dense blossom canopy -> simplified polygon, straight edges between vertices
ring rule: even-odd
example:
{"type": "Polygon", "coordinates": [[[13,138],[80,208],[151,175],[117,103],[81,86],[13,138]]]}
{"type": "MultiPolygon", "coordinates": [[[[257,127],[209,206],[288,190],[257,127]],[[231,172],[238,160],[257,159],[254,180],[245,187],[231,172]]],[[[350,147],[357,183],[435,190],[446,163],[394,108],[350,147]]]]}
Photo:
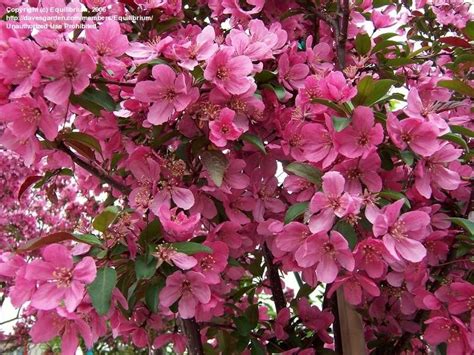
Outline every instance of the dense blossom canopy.
{"type": "Polygon", "coordinates": [[[468,0],[119,0],[0,0],[0,178],[0,305],[7,299],[19,310],[12,333],[0,333],[0,352],[41,342],[47,350],[73,355],[77,349],[122,353],[275,354],[470,354],[474,352],[474,303],[472,187],[473,112],[474,16],[468,0]]]}

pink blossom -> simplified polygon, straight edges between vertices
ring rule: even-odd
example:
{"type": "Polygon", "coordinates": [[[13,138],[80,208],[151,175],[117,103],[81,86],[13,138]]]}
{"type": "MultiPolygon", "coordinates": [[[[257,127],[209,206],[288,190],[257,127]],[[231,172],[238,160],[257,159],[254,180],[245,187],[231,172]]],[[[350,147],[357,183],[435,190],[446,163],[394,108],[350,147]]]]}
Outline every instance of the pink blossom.
{"type": "Polygon", "coordinates": [[[350,275],[346,276],[339,277],[333,284],[328,293],[328,296],[332,295],[339,287],[343,286],[344,295],[345,299],[351,304],[356,306],[361,304],[363,300],[363,291],[372,297],[376,297],[380,295],[380,291],[376,284],[369,278],[362,274],[356,273],[351,273],[350,275]]]}
{"type": "Polygon", "coordinates": [[[166,245],[159,245],[156,250],[153,254],[158,259],[159,265],[163,262],[172,263],[182,270],[188,270],[192,268],[197,265],[197,260],[193,257],[181,252],[176,251],[172,246],[166,245]]]}
{"type": "Polygon", "coordinates": [[[195,270],[201,273],[206,278],[206,282],[210,284],[217,284],[221,281],[220,273],[224,271],[227,266],[228,259],[229,253],[229,249],[227,245],[223,242],[219,241],[213,242],[206,242],[202,244],[208,247],[213,251],[210,253],[199,253],[194,256],[197,260],[197,266],[195,270]]]}
{"type": "Polygon", "coordinates": [[[345,191],[353,195],[361,194],[363,190],[362,184],[364,184],[370,192],[378,192],[382,190],[383,183],[381,177],[378,172],[381,166],[381,160],[379,156],[376,152],[371,152],[366,158],[352,159],[348,159],[334,166],[334,170],[339,171],[345,179],[345,191]]]}
{"type": "Polygon", "coordinates": [[[308,238],[312,234],[307,226],[301,223],[297,222],[291,222],[284,226],[282,230],[277,236],[275,243],[276,247],[282,251],[294,253],[300,248],[301,248],[308,238]]]}
{"type": "Polygon", "coordinates": [[[128,49],[129,45],[126,35],[122,35],[119,23],[113,20],[105,20],[98,29],[86,29],[86,40],[88,45],[96,52],[98,56],[105,57],[119,57],[128,49]]]}
{"type": "Polygon", "coordinates": [[[94,260],[90,257],[86,257],[74,266],[70,251],[65,247],[59,244],[53,244],[44,248],[42,252],[43,260],[35,260],[28,264],[26,272],[26,279],[31,280],[35,280],[39,282],[38,290],[33,295],[31,301],[31,306],[41,310],[50,310],[59,306],[63,301],[68,312],[73,312],[82,300],[85,290],[85,285],[92,283],[96,275],[96,268],[94,260]]]}
{"type": "Polygon", "coordinates": [[[205,276],[200,273],[192,271],[185,273],[178,271],[176,271],[166,279],[166,286],[160,293],[160,302],[162,306],[169,307],[179,300],[178,308],[180,316],[185,319],[194,317],[196,307],[199,303],[204,304],[208,303],[211,298],[211,292],[206,280],[205,276]]]}
{"type": "Polygon", "coordinates": [[[96,64],[90,55],[79,47],[71,43],[62,42],[58,47],[55,53],[43,56],[38,66],[39,71],[43,77],[52,78],[51,82],[47,84],[44,90],[44,96],[49,100],[57,104],[64,104],[67,100],[72,92],[77,95],[82,93],[86,89],[89,84],[89,75],[93,73],[96,69],[96,64]]]}
{"type": "Polygon", "coordinates": [[[451,314],[458,315],[467,312],[471,312],[474,307],[474,285],[467,282],[462,281],[460,282],[453,282],[450,286],[452,299],[449,303],[448,307],[451,314]]]}
{"type": "Polygon", "coordinates": [[[291,63],[292,58],[294,57],[290,57],[285,53],[280,56],[278,63],[278,73],[279,81],[284,85],[286,89],[290,90],[302,88],[304,85],[304,81],[310,71],[307,65],[301,62],[291,63]]]}
{"type": "Polygon", "coordinates": [[[418,211],[411,211],[400,215],[400,211],[404,203],[404,199],[400,199],[394,203],[386,206],[381,214],[376,217],[373,223],[373,232],[376,237],[383,236],[383,241],[385,246],[391,255],[398,260],[400,256],[404,259],[413,262],[420,262],[426,255],[426,249],[419,240],[427,236],[427,227],[430,223],[430,217],[426,212],[418,211]]]}
{"type": "Polygon", "coordinates": [[[280,340],[285,340],[288,338],[288,334],[286,333],[285,328],[288,324],[291,316],[289,308],[284,307],[281,311],[279,311],[275,320],[274,330],[275,332],[275,336],[280,340]]]}
{"type": "Polygon", "coordinates": [[[332,230],[329,236],[324,233],[316,234],[308,238],[306,242],[295,254],[295,258],[299,266],[304,267],[310,267],[316,264],[316,275],[319,281],[327,283],[333,282],[336,278],[339,271],[339,265],[351,272],[354,268],[355,262],[351,252],[347,240],[338,232],[332,230]]]}
{"type": "Polygon", "coordinates": [[[168,343],[173,343],[173,350],[178,354],[182,354],[185,352],[186,348],[186,339],[183,334],[175,333],[165,333],[167,334],[162,334],[156,337],[152,345],[156,348],[161,348],[165,347],[168,343]]]}
{"type": "Polygon", "coordinates": [[[318,81],[318,86],[319,92],[315,93],[320,96],[319,97],[340,103],[346,102],[355,97],[357,93],[357,89],[347,84],[347,81],[344,77],[343,73],[339,71],[335,71],[330,73],[325,77],[318,81]]]}
{"type": "Polygon", "coordinates": [[[436,189],[455,190],[460,186],[461,180],[459,174],[455,171],[448,169],[448,164],[453,161],[457,160],[462,154],[462,149],[456,149],[450,144],[446,144],[433,154],[424,158],[419,160],[415,168],[415,188],[420,194],[426,198],[430,198],[432,193],[432,186],[436,189]]]}
{"type": "Polygon", "coordinates": [[[198,89],[191,86],[191,77],[182,73],[177,75],[170,66],[159,64],[152,68],[152,75],[155,81],[144,81],[137,83],[134,90],[134,94],[137,99],[143,102],[147,102],[152,103],[147,116],[147,120],[154,125],[160,125],[170,120],[175,113],[184,111],[187,107],[197,99],[198,95],[198,89]]]}
{"type": "Polygon", "coordinates": [[[358,106],[353,113],[351,125],[335,135],[336,141],[336,149],[343,155],[349,158],[354,158],[362,156],[362,158],[366,158],[369,153],[373,152],[376,148],[383,140],[383,129],[380,123],[374,124],[374,116],[373,112],[370,108],[363,106],[358,106]]]}
{"type": "Polygon", "coordinates": [[[25,139],[34,136],[38,128],[42,131],[48,140],[54,140],[58,133],[58,126],[51,115],[45,101],[40,97],[36,99],[29,97],[22,97],[24,98],[17,99],[6,105],[0,106],[0,121],[5,121],[9,122],[8,126],[13,134],[20,139],[25,139]]]}
{"type": "Polygon", "coordinates": [[[15,38],[11,38],[7,41],[10,47],[3,55],[0,61],[0,77],[4,79],[5,83],[10,84],[18,85],[16,89],[10,94],[10,98],[17,98],[28,94],[33,87],[38,87],[40,83],[40,76],[37,69],[38,64],[41,58],[41,52],[38,46],[32,41],[26,40],[22,40],[15,38]]]}
{"type": "Polygon", "coordinates": [[[251,60],[246,56],[233,56],[234,53],[234,49],[230,47],[224,47],[217,52],[209,61],[204,72],[204,78],[214,84],[220,89],[226,91],[231,94],[237,95],[245,93],[251,86],[253,81],[248,76],[252,71],[253,68],[251,60]]]}
{"type": "Polygon", "coordinates": [[[223,108],[220,113],[217,119],[209,123],[210,131],[209,139],[218,147],[225,147],[228,141],[233,141],[239,138],[243,131],[242,129],[237,126],[234,122],[235,115],[235,111],[227,108],[223,108]]]}
{"type": "Polygon", "coordinates": [[[329,231],[333,225],[336,217],[342,217],[347,214],[354,205],[354,202],[351,196],[346,192],[344,192],[345,180],[339,172],[332,171],[325,174],[322,178],[322,192],[317,192],[312,198],[309,205],[310,212],[317,214],[310,218],[309,227],[312,233],[325,232],[329,231]]]}
{"type": "Polygon", "coordinates": [[[90,328],[85,321],[80,318],[79,316],[65,312],[61,312],[59,315],[53,311],[39,311],[37,315],[37,319],[30,331],[30,335],[34,343],[45,343],[57,336],[61,336],[61,353],[65,355],[74,355],[79,345],[79,335],[81,335],[87,347],[91,348],[93,344],[92,334],[90,328]]]}
{"type": "Polygon", "coordinates": [[[304,127],[308,128],[303,131],[306,137],[311,136],[312,139],[305,139],[303,148],[304,152],[304,157],[309,161],[315,163],[322,161],[322,167],[325,168],[331,165],[336,160],[338,153],[334,144],[335,139],[334,137],[335,131],[334,131],[330,116],[325,116],[325,125],[314,123],[309,124],[304,127]]]}
{"type": "MultiPolygon", "coordinates": [[[[325,310],[321,311],[317,306],[311,306],[307,298],[299,298],[297,303],[298,309],[298,315],[304,324],[310,329],[316,332],[319,337],[326,343],[332,344],[333,340],[328,333],[328,327],[332,324],[334,320],[334,316],[330,312],[325,310]]],[[[299,351],[298,354],[302,354],[299,351]]]]}
{"type": "Polygon", "coordinates": [[[474,350],[472,346],[471,347],[472,340],[470,340],[471,335],[462,321],[456,317],[449,318],[441,316],[436,316],[429,319],[425,322],[428,326],[423,335],[424,339],[431,345],[437,345],[441,343],[447,343],[447,355],[451,355],[466,354],[470,353],[474,350]]]}
{"type": "Polygon", "coordinates": [[[178,213],[176,207],[170,210],[167,206],[162,206],[156,213],[160,220],[168,238],[170,242],[177,241],[185,241],[190,239],[193,235],[194,231],[198,225],[200,218],[200,213],[190,215],[189,217],[182,211],[178,213]]]}
{"type": "Polygon", "coordinates": [[[369,238],[360,242],[356,247],[354,251],[355,261],[358,268],[366,271],[368,275],[372,278],[378,278],[383,275],[387,268],[386,263],[384,259],[387,257],[387,253],[382,241],[371,238],[369,238]]]}
{"type": "Polygon", "coordinates": [[[212,57],[218,49],[218,46],[215,42],[215,29],[211,26],[205,26],[202,30],[196,37],[180,46],[175,49],[177,55],[180,60],[178,65],[188,70],[193,70],[201,61],[205,61],[212,57]]]}
{"type": "Polygon", "coordinates": [[[387,131],[393,143],[400,149],[405,149],[408,147],[414,152],[423,156],[429,156],[439,149],[439,144],[437,140],[439,133],[438,128],[432,124],[421,119],[415,118],[409,118],[399,121],[395,115],[389,112],[387,118],[387,131]]]}

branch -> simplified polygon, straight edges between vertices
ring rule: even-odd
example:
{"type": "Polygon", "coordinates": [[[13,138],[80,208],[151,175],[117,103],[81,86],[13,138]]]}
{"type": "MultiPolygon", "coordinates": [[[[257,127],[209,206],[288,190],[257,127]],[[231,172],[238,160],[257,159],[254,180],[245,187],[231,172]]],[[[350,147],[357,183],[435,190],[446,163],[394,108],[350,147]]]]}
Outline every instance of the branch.
{"type": "Polygon", "coordinates": [[[199,326],[196,322],[194,318],[186,319],[178,318],[178,322],[181,329],[183,333],[187,339],[187,344],[190,355],[203,355],[204,353],[202,344],[201,339],[199,326]]]}
{"type": "Polygon", "coordinates": [[[57,146],[57,148],[65,153],[70,156],[74,163],[78,165],[90,173],[119,191],[126,195],[127,195],[132,191],[128,186],[117,181],[105,173],[101,171],[97,168],[85,161],[80,158],[69,149],[64,143],[60,142],[57,146]]]}
{"type": "Polygon", "coordinates": [[[281,310],[286,307],[286,302],[281,284],[281,280],[278,271],[278,269],[273,262],[273,256],[265,242],[263,246],[263,251],[269,279],[272,296],[273,301],[274,301],[277,313],[281,310]]]}
{"type": "Polygon", "coordinates": [[[91,82],[94,83],[98,83],[115,85],[122,86],[131,87],[135,87],[137,83],[122,82],[104,79],[98,78],[96,79],[91,79],[91,82]]]}

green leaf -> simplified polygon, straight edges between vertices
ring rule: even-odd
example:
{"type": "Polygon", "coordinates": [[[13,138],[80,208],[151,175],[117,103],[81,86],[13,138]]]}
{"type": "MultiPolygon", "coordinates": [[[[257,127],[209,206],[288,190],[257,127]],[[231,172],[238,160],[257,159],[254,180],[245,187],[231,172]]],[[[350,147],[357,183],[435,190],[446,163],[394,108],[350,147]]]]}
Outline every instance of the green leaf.
{"type": "Polygon", "coordinates": [[[73,234],[76,241],[79,241],[86,244],[93,245],[102,245],[102,243],[98,237],[92,234],[73,234]]]}
{"type": "Polygon", "coordinates": [[[135,273],[138,280],[143,279],[148,279],[152,277],[155,273],[157,266],[157,259],[151,255],[141,255],[136,258],[135,263],[135,273]]]}
{"type": "Polygon", "coordinates": [[[263,88],[267,88],[273,91],[277,97],[279,101],[283,101],[285,99],[286,95],[286,91],[284,87],[280,85],[276,84],[263,84],[262,86],[263,88]]]}
{"type": "Polygon", "coordinates": [[[330,108],[334,110],[343,115],[346,115],[347,113],[345,109],[341,106],[331,101],[325,100],[327,99],[317,98],[312,98],[311,101],[312,103],[316,103],[321,104],[330,108]]]}
{"type": "Polygon", "coordinates": [[[144,228],[140,234],[139,239],[140,244],[144,247],[148,245],[153,244],[159,241],[162,237],[162,226],[159,220],[160,219],[156,219],[151,222],[144,228]]]}
{"type": "Polygon", "coordinates": [[[261,343],[260,342],[260,341],[254,338],[251,338],[251,345],[252,343],[251,350],[251,355],[265,355],[266,353],[265,349],[261,343]]]}
{"type": "Polygon", "coordinates": [[[70,133],[66,133],[61,136],[63,140],[67,143],[70,142],[78,142],[98,152],[101,152],[101,147],[99,141],[94,137],[88,134],[80,132],[68,132],[70,133]]]}
{"type": "Polygon", "coordinates": [[[371,106],[375,104],[385,97],[390,89],[395,83],[395,81],[390,79],[383,79],[375,81],[369,76],[365,76],[357,85],[358,92],[356,96],[353,100],[354,105],[358,106],[361,105],[367,106],[371,106]]]}
{"type": "Polygon", "coordinates": [[[202,153],[201,158],[204,167],[208,172],[212,180],[219,188],[222,184],[224,175],[228,165],[228,161],[224,154],[220,151],[206,151],[202,153]]]}
{"type": "Polygon", "coordinates": [[[293,174],[303,178],[316,185],[320,186],[321,180],[322,172],[318,169],[312,165],[303,163],[294,162],[285,166],[284,170],[289,173],[293,173],[293,174]]]}
{"type": "Polygon", "coordinates": [[[355,230],[353,226],[347,222],[342,220],[339,220],[334,227],[334,231],[335,230],[342,234],[347,241],[351,250],[353,250],[357,243],[357,235],[355,230]]]}
{"type": "Polygon", "coordinates": [[[453,133],[447,133],[440,137],[441,139],[449,141],[454,143],[460,146],[467,151],[469,151],[469,147],[467,143],[462,137],[461,135],[453,133]]]}
{"type": "Polygon", "coordinates": [[[253,328],[249,320],[244,316],[240,316],[234,319],[234,321],[235,325],[237,329],[237,333],[240,335],[245,336],[249,335],[251,331],[253,328]]]}
{"type": "Polygon", "coordinates": [[[396,201],[402,199],[406,200],[405,201],[405,206],[410,209],[411,207],[411,205],[407,197],[402,193],[396,191],[390,190],[384,190],[380,192],[377,194],[381,197],[391,201],[396,201]]]}
{"type": "Polygon", "coordinates": [[[255,75],[254,78],[257,84],[261,84],[269,82],[276,78],[276,74],[272,72],[267,70],[263,70],[255,75]]]}
{"type": "Polygon", "coordinates": [[[264,144],[260,137],[257,136],[249,133],[244,133],[240,138],[244,141],[245,141],[251,144],[261,151],[262,153],[266,154],[266,152],[264,144]]]}
{"type": "Polygon", "coordinates": [[[400,58],[390,59],[386,60],[385,64],[388,66],[394,67],[395,68],[411,64],[415,63],[415,60],[411,59],[412,58],[401,57],[400,58]]]}
{"type": "Polygon", "coordinates": [[[468,97],[474,98],[474,88],[473,88],[467,84],[459,80],[455,79],[453,80],[442,80],[438,81],[437,85],[440,87],[447,88],[451,90],[455,91],[463,95],[470,96],[468,97]]]}
{"type": "Polygon", "coordinates": [[[365,76],[358,82],[357,87],[357,94],[352,101],[355,106],[362,105],[366,99],[372,91],[374,79],[370,76],[368,75],[366,76],[365,76]]]}
{"type": "Polygon", "coordinates": [[[187,254],[188,255],[192,255],[198,253],[209,253],[209,254],[213,252],[211,248],[202,244],[194,242],[180,242],[176,243],[172,243],[171,245],[176,251],[187,254]]]}
{"type": "MultiPolygon", "coordinates": [[[[107,91],[103,90],[98,90],[92,87],[88,87],[86,90],[79,95],[75,96],[75,95],[72,96],[71,101],[72,103],[72,98],[77,99],[81,102],[88,102],[94,104],[110,112],[114,112],[116,108],[116,104],[112,97],[109,95],[107,91]]],[[[83,106],[80,103],[78,104],[83,106]]],[[[83,107],[87,109],[87,107],[83,107]]]]}
{"type": "Polygon", "coordinates": [[[147,307],[152,313],[156,313],[158,308],[159,299],[159,295],[160,291],[164,288],[165,284],[165,283],[164,279],[160,279],[160,281],[147,287],[145,293],[145,303],[147,307]]]}
{"type": "Polygon", "coordinates": [[[93,305],[99,315],[105,315],[109,310],[111,302],[112,292],[115,287],[117,280],[117,275],[115,270],[109,267],[99,268],[95,279],[88,287],[88,291],[93,305]]]}
{"type": "Polygon", "coordinates": [[[289,207],[285,215],[284,222],[286,224],[287,224],[294,220],[305,213],[308,208],[309,204],[309,202],[300,202],[302,203],[297,203],[289,207]]]}
{"type": "Polygon", "coordinates": [[[377,44],[373,47],[372,52],[372,53],[376,53],[383,50],[384,49],[388,48],[388,47],[401,45],[401,43],[396,41],[390,40],[384,40],[377,42],[377,44]]]}
{"type": "Polygon", "coordinates": [[[458,125],[450,125],[451,130],[453,133],[457,133],[467,137],[474,138],[474,131],[473,131],[466,127],[458,125]]]}
{"type": "Polygon", "coordinates": [[[340,132],[341,131],[349,125],[351,121],[350,119],[345,117],[341,117],[333,116],[332,118],[332,122],[335,130],[336,132],[340,132]]]}
{"type": "Polygon", "coordinates": [[[402,159],[408,166],[412,166],[414,162],[415,157],[413,153],[410,151],[400,151],[400,155],[402,159]]]}
{"type": "Polygon", "coordinates": [[[250,324],[252,328],[253,329],[257,327],[259,318],[259,309],[258,304],[253,304],[246,309],[245,314],[245,315],[249,321],[250,324]]]}
{"type": "Polygon", "coordinates": [[[474,236],[474,222],[464,218],[460,218],[454,217],[452,218],[450,218],[449,217],[450,221],[466,230],[470,235],[470,236],[474,236]]]}
{"type": "Polygon", "coordinates": [[[465,31],[464,32],[469,40],[474,40],[474,21],[469,21],[463,31],[465,31]]]}
{"type": "Polygon", "coordinates": [[[109,206],[103,210],[100,214],[95,217],[92,224],[95,229],[102,232],[105,232],[109,226],[113,223],[119,214],[119,210],[118,207],[114,206],[109,206]]]}
{"type": "Polygon", "coordinates": [[[168,31],[170,29],[181,22],[181,19],[175,18],[169,18],[169,19],[162,21],[160,21],[154,26],[157,33],[158,34],[168,31]]]}
{"type": "Polygon", "coordinates": [[[359,33],[356,37],[355,44],[356,50],[358,54],[362,56],[367,54],[370,51],[371,47],[371,41],[369,35],[366,33],[359,33]]]}

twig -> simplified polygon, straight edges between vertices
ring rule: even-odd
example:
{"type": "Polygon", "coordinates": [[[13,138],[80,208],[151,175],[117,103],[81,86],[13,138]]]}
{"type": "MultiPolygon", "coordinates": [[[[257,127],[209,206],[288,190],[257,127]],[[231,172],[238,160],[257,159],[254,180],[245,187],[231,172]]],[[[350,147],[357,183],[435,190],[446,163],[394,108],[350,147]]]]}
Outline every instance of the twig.
{"type": "Polygon", "coordinates": [[[278,269],[273,262],[273,256],[271,252],[264,242],[263,250],[265,261],[267,267],[268,277],[270,282],[270,286],[272,294],[272,298],[276,308],[277,313],[286,307],[286,302],[281,284],[281,280],[278,271],[278,269]]]}
{"type": "Polygon", "coordinates": [[[183,333],[187,339],[188,350],[190,355],[203,355],[204,353],[202,344],[201,339],[199,326],[196,322],[194,318],[186,319],[178,318],[178,323],[183,333]]]}
{"type": "Polygon", "coordinates": [[[95,79],[94,78],[90,80],[93,83],[98,83],[115,85],[122,86],[131,87],[135,87],[137,83],[122,82],[104,79],[99,78],[95,79]]]}

